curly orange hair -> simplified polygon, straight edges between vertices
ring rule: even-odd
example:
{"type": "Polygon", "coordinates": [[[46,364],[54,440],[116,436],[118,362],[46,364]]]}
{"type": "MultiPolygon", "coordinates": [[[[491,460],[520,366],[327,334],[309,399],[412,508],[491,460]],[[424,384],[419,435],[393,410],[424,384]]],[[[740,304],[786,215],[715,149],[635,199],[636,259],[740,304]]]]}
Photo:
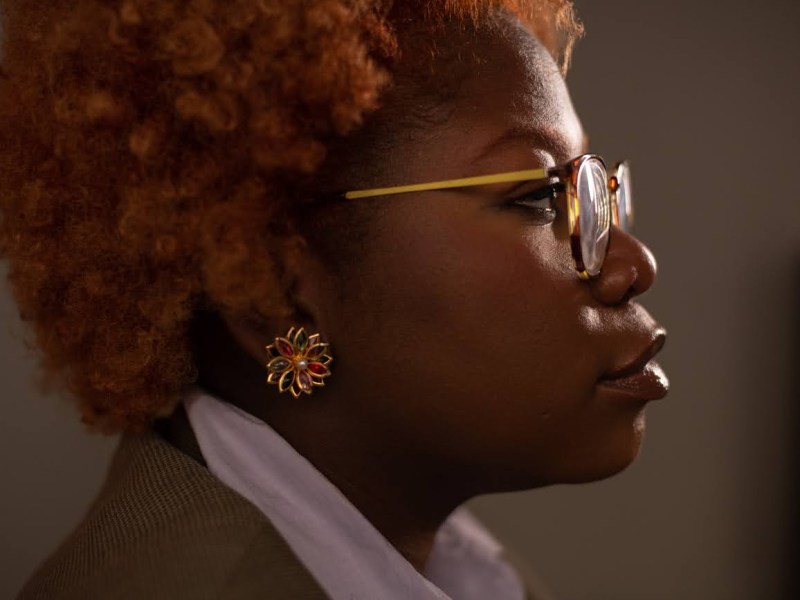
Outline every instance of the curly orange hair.
{"type": "Polygon", "coordinates": [[[8,260],[10,284],[23,320],[29,322],[41,355],[42,389],[61,388],[80,403],[83,423],[100,431],[138,430],[172,411],[183,387],[198,377],[186,332],[195,311],[209,307],[235,314],[285,315],[285,278],[275,251],[292,240],[287,212],[297,196],[289,182],[299,175],[312,175],[326,159],[326,140],[355,131],[368,113],[378,108],[381,91],[392,84],[392,65],[399,52],[392,19],[398,6],[433,23],[456,19],[477,21],[490,6],[502,6],[523,18],[566,70],[573,41],[582,32],[569,0],[468,0],[416,1],[324,0],[297,2],[190,0],[6,0],[6,38],[0,80],[0,255],[8,260]]]}

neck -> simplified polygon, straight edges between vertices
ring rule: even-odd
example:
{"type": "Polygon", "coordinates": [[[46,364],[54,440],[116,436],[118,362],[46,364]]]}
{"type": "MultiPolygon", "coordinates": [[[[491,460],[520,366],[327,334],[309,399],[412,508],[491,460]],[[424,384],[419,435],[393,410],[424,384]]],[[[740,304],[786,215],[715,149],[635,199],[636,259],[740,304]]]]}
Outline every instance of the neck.
{"type": "Polygon", "coordinates": [[[315,402],[303,395],[299,399],[279,397],[265,384],[265,368],[243,350],[221,321],[213,319],[195,330],[195,357],[200,375],[197,384],[267,423],[335,485],[362,514],[419,572],[423,572],[432,548],[436,532],[452,510],[472,496],[460,484],[452,469],[437,466],[428,457],[415,455],[402,443],[346,411],[347,403],[331,394],[327,395],[324,403],[315,402]]]}

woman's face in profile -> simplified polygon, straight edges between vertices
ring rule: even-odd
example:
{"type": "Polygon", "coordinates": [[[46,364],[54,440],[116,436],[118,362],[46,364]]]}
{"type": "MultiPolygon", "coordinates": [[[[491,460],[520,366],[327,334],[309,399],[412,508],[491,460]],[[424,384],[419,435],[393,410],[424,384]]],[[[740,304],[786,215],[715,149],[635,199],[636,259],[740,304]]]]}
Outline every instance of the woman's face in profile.
{"type": "MultiPolygon", "coordinates": [[[[513,201],[543,186],[540,181],[372,198],[376,215],[362,256],[346,280],[332,280],[324,300],[320,327],[336,352],[336,369],[327,386],[348,402],[347,412],[357,419],[364,414],[383,444],[396,443],[418,457],[420,466],[444,463],[493,489],[519,489],[557,482],[587,481],[614,474],[635,459],[643,431],[645,398],[602,384],[604,375],[658,351],[665,334],[634,298],[653,284],[656,266],[652,255],[638,240],[615,228],[601,275],[589,282],[578,278],[569,242],[565,200],[560,197],[554,222],[544,216],[542,201],[513,201]]],[[[468,68],[451,102],[448,119],[399,140],[387,157],[392,178],[367,182],[373,187],[423,182],[558,165],[585,152],[585,135],[557,66],[548,53],[518,21],[509,17],[496,30],[455,37],[446,43],[463,45],[460,53],[468,68]]],[[[392,90],[365,130],[403,117],[410,90],[392,90]]],[[[449,67],[446,63],[435,67],[444,75],[449,67]]],[[[423,85],[437,86],[436,74],[423,85]]]]}

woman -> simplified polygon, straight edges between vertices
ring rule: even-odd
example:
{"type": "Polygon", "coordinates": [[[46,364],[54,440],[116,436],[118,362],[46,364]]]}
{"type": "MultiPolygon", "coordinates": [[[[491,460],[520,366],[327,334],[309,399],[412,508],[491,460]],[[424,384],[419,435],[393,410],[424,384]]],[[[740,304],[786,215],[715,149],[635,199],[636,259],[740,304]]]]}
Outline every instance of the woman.
{"type": "Polygon", "coordinates": [[[62,382],[92,429],[124,433],[105,485],[80,525],[27,583],[22,598],[512,598],[533,597],[495,540],[460,506],[475,495],[605,478],[625,468],[639,452],[646,403],[667,393],[666,377],[652,360],[666,333],[634,299],[655,282],[655,260],[630,233],[629,181],[625,168],[607,171],[602,160],[590,155],[562,76],[579,29],[568,0],[517,2],[379,2],[335,0],[299,3],[127,0],[39,4],[9,1],[2,95],[2,246],[21,313],[32,325],[49,382],[62,382]]]}

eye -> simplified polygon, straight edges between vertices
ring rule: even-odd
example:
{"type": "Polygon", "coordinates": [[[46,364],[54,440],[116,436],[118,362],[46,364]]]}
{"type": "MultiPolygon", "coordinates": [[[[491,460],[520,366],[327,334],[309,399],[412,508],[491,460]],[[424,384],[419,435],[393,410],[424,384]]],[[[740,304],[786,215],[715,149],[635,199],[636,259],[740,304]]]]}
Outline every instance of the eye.
{"type": "Polygon", "coordinates": [[[509,203],[514,206],[519,207],[532,214],[535,218],[550,222],[554,221],[557,215],[556,203],[559,193],[563,192],[565,186],[561,183],[554,183],[537,189],[523,195],[511,199],[509,203]]]}

